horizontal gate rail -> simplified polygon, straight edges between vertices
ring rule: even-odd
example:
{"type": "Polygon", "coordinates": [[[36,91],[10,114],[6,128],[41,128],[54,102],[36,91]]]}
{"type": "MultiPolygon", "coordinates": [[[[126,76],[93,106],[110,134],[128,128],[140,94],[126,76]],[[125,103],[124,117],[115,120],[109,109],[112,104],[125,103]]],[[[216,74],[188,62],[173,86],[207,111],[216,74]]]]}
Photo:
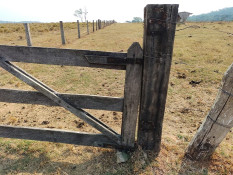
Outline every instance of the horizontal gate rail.
{"type": "Polygon", "coordinates": [[[108,52],[96,51],[84,50],[66,49],[48,48],[36,47],[16,46],[12,46],[0,45],[0,57],[4,57],[7,61],[18,62],[32,63],[43,64],[60,65],[73,66],[90,67],[112,69],[125,70],[128,63],[127,58],[127,53],[108,52]]]}
{"type": "MultiPolygon", "coordinates": [[[[57,95],[76,108],[93,109],[102,110],[115,111],[122,112],[123,110],[123,106],[124,98],[112,97],[98,96],[90,95],[68,94],[61,93],[57,93],[57,95]]],[[[60,106],[60,105],[56,103],[41,93],[36,91],[12,90],[14,89],[0,89],[0,102],[16,103],[33,104],[43,105],[50,106],[60,106]]]]}
{"type": "Polygon", "coordinates": [[[120,144],[121,143],[120,139],[120,135],[118,134],[109,127],[94,117],[92,115],[81,109],[77,109],[65,101],[56,94],[56,92],[45,85],[38,80],[28,74],[21,69],[7,61],[3,58],[0,57],[0,66],[7,71],[26,83],[45,95],[56,103],[63,107],[81,119],[89,124],[93,127],[107,136],[111,139],[120,144]]]}
{"type": "Polygon", "coordinates": [[[0,125],[0,137],[11,138],[20,139],[35,140],[42,141],[55,142],[71,144],[89,146],[101,147],[112,148],[120,148],[120,146],[110,139],[104,135],[102,134],[94,134],[86,133],[71,131],[52,129],[37,128],[33,127],[34,128],[26,127],[10,126],[0,125]]]}

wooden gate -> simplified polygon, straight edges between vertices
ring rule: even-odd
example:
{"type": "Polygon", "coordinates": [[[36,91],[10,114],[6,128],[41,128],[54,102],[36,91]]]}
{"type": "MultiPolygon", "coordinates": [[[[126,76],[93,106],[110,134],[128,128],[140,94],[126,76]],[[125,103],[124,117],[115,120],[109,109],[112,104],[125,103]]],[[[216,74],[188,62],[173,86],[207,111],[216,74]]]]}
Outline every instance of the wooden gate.
{"type": "Polygon", "coordinates": [[[48,129],[8,126],[0,126],[0,137],[27,139],[45,141],[84,145],[102,147],[111,147],[121,149],[133,148],[135,144],[135,137],[136,125],[139,111],[138,143],[145,149],[153,149],[159,152],[160,143],[161,139],[162,123],[164,112],[171,62],[177,14],[178,12],[178,5],[149,5],[145,8],[144,31],[144,48],[142,49],[138,43],[133,43],[126,53],[104,52],[99,51],[79,50],[49,48],[0,45],[0,66],[13,75],[38,91],[25,91],[5,89],[0,89],[0,101],[5,102],[35,104],[55,106],[61,106],[75,115],[102,133],[103,134],[92,134],[69,131],[48,129]],[[97,96],[90,96],[70,94],[62,94],[55,91],[12,63],[13,62],[19,62],[43,64],[76,66],[111,69],[126,70],[125,86],[124,91],[124,98],[117,98],[97,96]],[[108,126],[81,108],[92,109],[97,109],[117,111],[123,112],[122,119],[122,127],[121,134],[116,132],[108,126]]]}

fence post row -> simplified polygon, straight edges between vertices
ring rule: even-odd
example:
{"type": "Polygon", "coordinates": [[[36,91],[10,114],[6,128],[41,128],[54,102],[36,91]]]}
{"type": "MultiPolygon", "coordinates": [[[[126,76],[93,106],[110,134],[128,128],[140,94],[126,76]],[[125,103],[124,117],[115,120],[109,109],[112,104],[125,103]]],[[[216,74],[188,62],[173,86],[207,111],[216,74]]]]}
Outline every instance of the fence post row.
{"type": "MultiPolygon", "coordinates": [[[[24,23],[26,38],[27,42],[27,46],[32,46],[31,36],[30,32],[30,28],[28,23],[24,23]]],[[[60,28],[61,36],[62,44],[64,45],[66,44],[64,30],[63,23],[64,22],[60,21],[60,28]]],[[[102,24],[100,23],[102,23],[100,19],[96,20],[96,32],[97,30],[102,28],[102,24]]],[[[79,20],[77,20],[78,36],[78,38],[81,38],[80,25],[79,20]]],[[[103,21],[103,28],[109,25],[110,22],[108,21],[103,21]]],[[[89,24],[87,19],[87,34],[89,34],[89,24]]],[[[93,19],[93,33],[95,30],[95,23],[93,19]]]]}
{"type": "Polygon", "coordinates": [[[24,23],[25,31],[27,43],[27,46],[32,46],[31,37],[29,24],[28,23],[24,23]]]}
{"type": "Polygon", "coordinates": [[[171,5],[147,5],[144,10],[144,26],[143,51],[144,63],[142,79],[142,88],[141,97],[139,118],[138,135],[138,144],[142,146],[143,149],[152,150],[158,153],[160,151],[160,147],[162,130],[162,126],[164,115],[165,107],[168,85],[172,56],[174,37],[175,36],[176,20],[178,12],[178,5],[171,5]]]}
{"type": "Polygon", "coordinates": [[[62,44],[65,45],[66,44],[65,40],[65,36],[64,32],[63,23],[64,22],[60,21],[60,28],[61,36],[62,44]]]}

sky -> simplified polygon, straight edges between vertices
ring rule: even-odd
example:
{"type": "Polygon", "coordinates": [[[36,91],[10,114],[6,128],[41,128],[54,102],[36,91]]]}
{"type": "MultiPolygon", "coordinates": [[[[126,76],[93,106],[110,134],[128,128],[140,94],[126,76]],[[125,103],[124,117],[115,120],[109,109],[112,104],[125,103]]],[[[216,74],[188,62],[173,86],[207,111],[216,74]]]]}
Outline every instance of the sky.
{"type": "Polygon", "coordinates": [[[79,19],[74,16],[74,11],[82,8],[82,9],[86,8],[88,12],[87,17],[89,21],[99,19],[106,20],[110,20],[114,19],[118,22],[124,22],[128,20],[132,20],[134,16],[143,18],[143,11],[144,7],[148,4],[179,4],[179,11],[185,11],[190,12],[196,15],[218,10],[227,7],[233,7],[233,0],[167,0],[113,0],[115,1],[107,0],[0,0],[0,20],[5,21],[29,21],[52,22],[59,22],[57,21],[73,22],[79,19]]]}

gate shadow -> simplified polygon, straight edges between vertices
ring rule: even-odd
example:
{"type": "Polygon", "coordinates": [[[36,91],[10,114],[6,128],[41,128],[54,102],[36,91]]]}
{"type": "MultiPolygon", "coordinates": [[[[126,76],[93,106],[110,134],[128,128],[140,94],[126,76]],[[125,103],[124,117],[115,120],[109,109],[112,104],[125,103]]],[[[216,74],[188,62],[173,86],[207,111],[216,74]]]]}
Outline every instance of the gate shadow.
{"type": "Polygon", "coordinates": [[[97,174],[106,175],[114,175],[112,174],[121,175],[131,175],[138,174],[142,173],[145,168],[150,164],[150,160],[153,160],[154,156],[157,156],[152,154],[148,160],[144,152],[138,151],[131,154],[131,158],[125,163],[119,164],[116,163],[116,151],[112,150],[107,150],[97,156],[93,155],[90,159],[84,162],[80,163],[74,163],[59,161],[52,161],[47,155],[42,153],[37,156],[31,155],[24,155],[17,159],[13,159],[7,158],[8,159],[0,158],[0,163],[1,161],[8,162],[7,165],[8,166],[0,165],[0,175],[13,174],[23,174],[21,173],[30,174],[36,174],[34,173],[43,174],[53,174],[76,175],[99,175],[97,174]]]}

